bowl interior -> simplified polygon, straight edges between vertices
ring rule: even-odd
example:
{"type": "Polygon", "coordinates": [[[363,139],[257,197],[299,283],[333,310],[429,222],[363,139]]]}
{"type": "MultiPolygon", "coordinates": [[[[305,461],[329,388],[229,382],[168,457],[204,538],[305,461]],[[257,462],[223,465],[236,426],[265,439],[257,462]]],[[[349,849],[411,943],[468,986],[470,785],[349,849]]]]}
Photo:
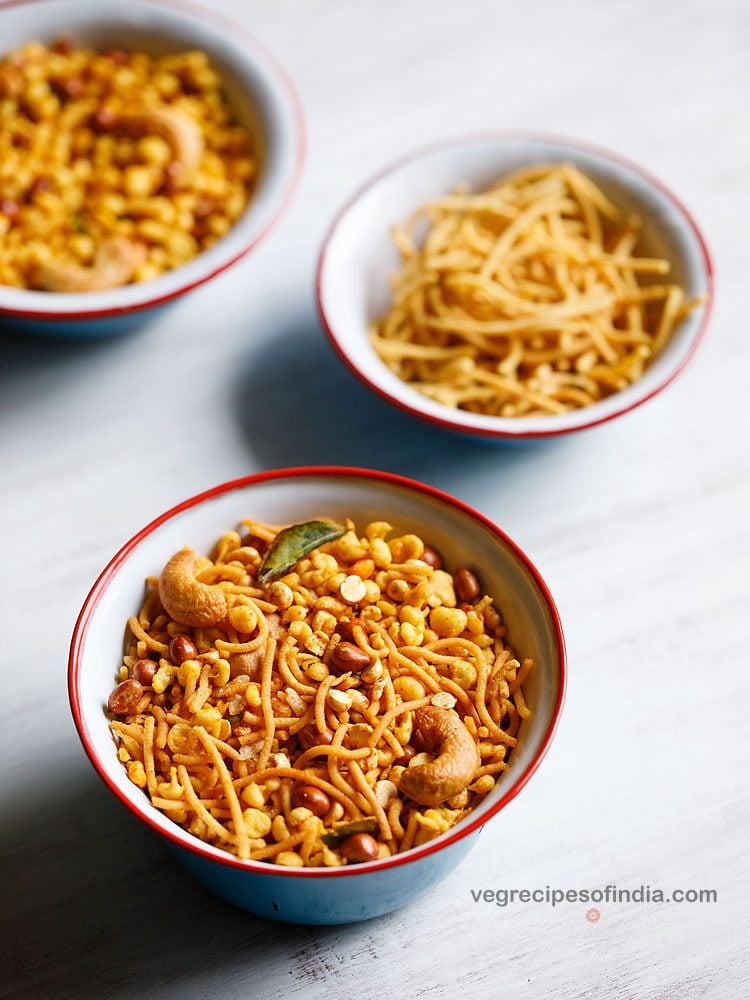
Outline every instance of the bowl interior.
{"type": "Polygon", "coordinates": [[[368,330],[373,320],[387,312],[390,305],[389,276],[399,269],[400,259],[388,232],[393,224],[402,223],[419,206],[467,181],[478,192],[509,173],[534,163],[571,162],[591,177],[615,203],[640,215],[644,222],[639,251],[665,257],[672,262],[671,278],[682,284],[690,297],[710,291],[705,252],[698,233],[680,206],[666,191],[632,165],[606,153],[555,140],[522,136],[483,137],[434,147],[405,160],[379,176],[348,205],[335,224],[321,259],[319,289],[321,311],[335,343],[354,368],[377,390],[434,419],[454,422],[471,431],[502,431],[509,434],[569,429],[630,407],[636,400],[645,398],[685,361],[701,328],[703,309],[698,309],[684,320],[662,353],[634,385],[586,409],[551,417],[510,419],[453,410],[432,401],[404,383],[378,358],[369,341],[368,330]]]}
{"type": "Polygon", "coordinates": [[[158,573],[171,554],[187,543],[199,551],[208,551],[219,536],[247,515],[279,525],[319,516],[342,519],[350,515],[360,528],[371,519],[388,519],[397,530],[417,532],[442,553],[448,569],[465,563],[473,567],[503,614],[517,655],[534,657],[536,669],[526,688],[527,699],[535,714],[524,725],[508,771],[470,819],[478,818],[523,780],[546,741],[558,709],[562,665],[554,614],[536,577],[511,544],[482,522],[449,502],[389,478],[370,478],[348,473],[279,476],[229,488],[162,521],[140,540],[130,544],[100,582],[89,601],[90,616],[82,637],[71,682],[73,701],[80,705],[80,732],[100,773],[123,799],[160,831],[226,862],[229,855],[197,840],[167,820],[127,778],[116,754],[104,708],[120,662],[126,618],[140,608],[145,577],[158,573]]]}
{"type": "Polygon", "coordinates": [[[0,287],[0,307],[56,313],[103,308],[126,308],[146,298],[160,298],[190,284],[232,260],[269,225],[281,207],[296,175],[301,146],[295,101],[283,75],[267,54],[241,29],[193,6],[172,6],[149,0],[131,0],[126,4],[94,6],[87,0],[35,0],[0,10],[3,53],[34,39],[48,43],[67,33],[78,43],[99,49],[120,48],[158,54],[195,49],[205,50],[222,79],[227,97],[239,122],[251,130],[259,163],[259,173],[246,211],[224,238],[186,264],[150,282],[98,293],[58,294],[0,287]]]}

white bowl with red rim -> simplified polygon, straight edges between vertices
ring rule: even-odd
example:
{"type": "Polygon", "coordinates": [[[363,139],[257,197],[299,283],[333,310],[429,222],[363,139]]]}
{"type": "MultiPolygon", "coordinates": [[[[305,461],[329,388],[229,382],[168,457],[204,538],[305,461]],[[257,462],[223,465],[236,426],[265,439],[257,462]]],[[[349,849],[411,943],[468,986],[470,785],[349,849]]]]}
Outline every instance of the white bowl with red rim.
{"type": "Polygon", "coordinates": [[[83,335],[116,332],[133,324],[143,313],[167,303],[212,279],[248,254],[270,230],[290,200],[300,174],[304,155],[304,131],[299,101],[289,79],[273,57],[243,28],[209,10],[184,0],[139,0],[99,5],[86,0],[13,0],[0,6],[0,35],[3,53],[36,39],[49,44],[63,35],[96,49],[118,48],[156,53],[203,49],[220,75],[237,121],[250,128],[257,142],[260,165],[257,182],[245,212],[221,240],[183,265],[150,281],[102,291],[82,293],[56,293],[0,286],[0,320],[28,325],[45,333],[83,335]]]}
{"type": "Polygon", "coordinates": [[[85,751],[105,784],[142,822],[162,837],[185,867],[212,890],[238,906],[275,920],[313,924],[352,922],[376,916],[402,906],[446,876],[474,842],[482,825],[495,816],[524,788],[551,743],[562,707],[566,674],[564,637],[556,606],[540,574],[520,548],[495,524],[457,499],[423,484],[383,472],[335,467],[276,470],[230,482],[188,500],[157,518],[131,539],[106,566],[85,601],[72,638],[69,662],[69,694],[74,720],[85,751]],[[426,844],[385,860],[334,868],[286,868],[262,862],[243,861],[191,835],[152,806],[145,793],[130,782],[120,761],[109,728],[106,705],[122,655],[125,620],[141,606],[144,578],[158,573],[170,555],[186,544],[208,552],[218,537],[247,516],[275,523],[293,523],[319,516],[341,520],[350,515],[360,527],[372,519],[386,519],[399,531],[414,531],[441,553],[446,569],[467,566],[477,574],[484,590],[495,597],[517,655],[534,657],[536,667],[524,689],[534,715],[523,723],[510,766],[481,805],[453,829],[426,844]]]}
{"type": "Polygon", "coordinates": [[[434,425],[487,440],[504,441],[551,437],[593,427],[630,411],[663,390],[688,363],[707,327],[713,297],[713,268],[707,245],[692,215],[667,187],[640,167],[617,154],[576,141],[533,133],[495,132],[438,142],[405,156],[367,181],[339,211],[322,245],[317,272],[317,303],[322,322],[331,344],[345,365],[366,385],[389,403],[434,425]],[[400,258],[388,231],[426,203],[468,182],[474,192],[484,190],[503,176],[534,163],[572,163],[589,176],[617,205],[639,214],[644,222],[638,252],[667,258],[673,266],[668,279],[681,283],[689,298],[705,294],[708,301],[681,322],[663,351],[633,385],[592,405],[557,415],[511,418],[472,413],[442,405],[407,385],[379,358],[369,339],[370,324],[388,311],[391,303],[389,277],[400,269],[400,258]]]}

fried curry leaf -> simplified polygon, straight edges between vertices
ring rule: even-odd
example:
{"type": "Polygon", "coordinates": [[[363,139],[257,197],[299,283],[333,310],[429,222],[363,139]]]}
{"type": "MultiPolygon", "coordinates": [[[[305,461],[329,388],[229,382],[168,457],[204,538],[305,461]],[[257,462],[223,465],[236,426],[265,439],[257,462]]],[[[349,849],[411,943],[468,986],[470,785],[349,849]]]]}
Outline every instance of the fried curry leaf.
{"type": "Polygon", "coordinates": [[[321,838],[328,847],[335,848],[345,839],[349,836],[356,833],[366,833],[372,835],[378,834],[378,824],[376,819],[372,818],[365,819],[337,825],[331,833],[324,834],[321,838]]]}
{"type": "Polygon", "coordinates": [[[280,577],[295,565],[303,557],[321,545],[340,537],[345,533],[346,529],[342,526],[333,522],[315,520],[290,526],[279,533],[267,551],[259,568],[259,583],[265,583],[280,577]]]}

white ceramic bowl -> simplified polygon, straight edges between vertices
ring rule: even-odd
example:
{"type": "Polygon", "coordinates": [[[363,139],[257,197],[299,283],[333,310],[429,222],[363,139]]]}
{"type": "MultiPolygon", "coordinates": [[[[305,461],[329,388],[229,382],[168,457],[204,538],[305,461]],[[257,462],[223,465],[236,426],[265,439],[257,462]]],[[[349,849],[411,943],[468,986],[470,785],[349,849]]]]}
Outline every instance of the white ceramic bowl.
{"type": "Polygon", "coordinates": [[[555,605],[541,577],[525,555],[497,526],[464,504],[432,488],[393,475],[357,469],[307,468],[269,472],[229,483],[187,501],[153,521],[121,549],[104,570],[86,600],[73,634],[69,666],[69,691],[73,714],[84,748],[103,781],[132,812],[167,841],[179,859],[199,880],[232,903],[274,919],[305,923],[338,923],[364,919],[396,909],[443,878],[465,853],[483,825],[519,793],[537,767],[552,738],[561,709],[565,683],[564,638],[555,605]],[[126,776],[110,734],[105,707],[121,657],[125,620],[140,607],[145,576],[157,573],[171,554],[186,544],[207,552],[218,536],[247,515],[279,524],[323,516],[341,519],[351,515],[360,525],[372,519],[386,519],[398,529],[418,532],[442,554],[447,569],[466,564],[474,569],[504,615],[511,642],[519,655],[533,657],[537,666],[524,692],[535,715],[523,725],[510,767],[482,804],[453,830],[422,846],[386,860],[339,868],[293,869],[236,858],[197,839],[166,818],[126,776]]]}
{"type": "Polygon", "coordinates": [[[98,48],[116,47],[157,53],[197,48],[205,50],[222,77],[230,101],[239,121],[251,128],[259,143],[261,164],[258,183],[245,212],[224,238],[184,265],[148,282],[93,293],[51,293],[0,286],[0,315],[37,324],[44,332],[77,334],[114,331],[140,310],[155,308],[211,279],[248,253],[268,231],[290,199],[302,166],[304,139],[299,101],[283,71],[266,51],[240,27],[207,10],[181,0],[135,0],[97,5],[89,0],[18,0],[0,7],[0,44],[5,52],[34,39],[50,42],[67,33],[77,41],[98,48]]]}
{"type": "Polygon", "coordinates": [[[369,387],[391,403],[412,414],[440,426],[479,437],[501,439],[547,437],[591,427],[625,413],[655,395],[675,378],[693,354],[708,322],[712,292],[712,265],[704,239],[688,211],[667,188],[640,168],[613,153],[564,139],[530,134],[498,133],[458,139],[427,147],[398,161],[365,184],[341,210],[325,239],[318,264],[317,291],[319,312],[330,340],[345,364],[369,387]],[[710,301],[683,321],[665,349],[636,383],[590,407],[548,417],[501,418],[452,409],[433,401],[405,384],[381,361],[370,344],[368,331],[371,321],[386,312],[390,304],[389,275],[399,269],[399,258],[388,231],[393,224],[402,222],[421,205],[467,181],[475,191],[484,189],[503,175],[536,162],[571,162],[585,172],[618,204],[638,213],[643,219],[642,251],[669,258],[673,266],[670,277],[682,284],[690,298],[706,292],[710,301]]]}

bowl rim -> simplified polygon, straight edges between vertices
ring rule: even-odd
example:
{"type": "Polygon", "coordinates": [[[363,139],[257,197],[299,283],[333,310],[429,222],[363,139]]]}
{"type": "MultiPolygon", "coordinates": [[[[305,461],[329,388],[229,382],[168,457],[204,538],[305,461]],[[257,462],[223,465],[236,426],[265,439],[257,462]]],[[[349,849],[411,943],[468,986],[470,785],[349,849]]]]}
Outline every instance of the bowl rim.
{"type": "MultiPolygon", "coordinates": [[[[301,101],[288,73],[269,49],[242,26],[220,12],[189,0],[138,0],[143,4],[162,8],[208,21],[226,34],[241,37],[248,61],[252,61],[257,57],[260,64],[267,70],[268,78],[283,97],[291,113],[295,160],[285,189],[264,223],[241,248],[226,260],[217,262],[211,269],[164,293],[125,305],[105,306],[62,311],[53,309],[25,308],[0,304],[0,316],[57,322],[66,322],[128,315],[161,306],[200,286],[227,270],[251,252],[273,229],[287,209],[298,186],[305,160],[307,140],[305,124],[301,101]]],[[[117,6],[97,8],[92,15],[92,24],[117,21],[117,6]]],[[[50,2],[50,0],[1,0],[0,17],[5,10],[50,2]]],[[[143,289],[147,288],[150,282],[143,282],[143,289]]]]}
{"type": "MultiPolygon", "coordinates": [[[[660,179],[631,159],[600,145],[551,133],[519,129],[500,129],[479,131],[436,140],[409,151],[379,170],[362,183],[337,211],[324,237],[318,257],[315,280],[315,294],[318,311],[325,334],[339,359],[363,384],[389,403],[409,414],[438,427],[488,439],[543,439],[577,432],[598,426],[635,409],[661,392],[681,373],[694,356],[707,331],[715,299],[715,268],[708,244],[694,216],[681,199],[660,179]],[[350,357],[345,346],[345,337],[336,333],[330,320],[324,301],[323,276],[330,247],[345,216],[379,182],[414,161],[449,148],[486,141],[524,140],[550,143],[598,155],[630,170],[670,201],[681,215],[697,242],[700,251],[707,284],[707,295],[700,324],[684,357],[647,393],[607,414],[583,420],[573,426],[535,430],[523,430],[523,417],[517,418],[519,428],[480,428],[468,425],[458,417],[439,417],[414,405],[377,384],[350,357]]],[[[578,413],[585,415],[588,408],[581,408],[578,413]]],[[[461,413],[445,407],[447,413],[461,413]]]]}
{"type": "MultiPolygon", "coordinates": [[[[322,878],[369,874],[417,861],[452,845],[478,830],[518,795],[538,768],[555,735],[564,702],[567,679],[567,659],[564,635],[558,610],[547,585],[535,565],[520,547],[493,521],[464,502],[437,488],[390,472],[346,466],[306,466],[271,470],[228,481],[194,496],[174,506],[150,522],[122,546],[101,572],[88,594],[76,621],[71,641],[68,662],[68,696],[75,726],[86,755],[106,785],[131,812],[162,837],[204,859],[232,868],[267,876],[322,878]],[[166,830],[155,824],[145,809],[126,798],[108,772],[96,749],[87,729],[79,685],[83,650],[89,625],[101,598],[114,576],[137,546],[163,524],[181,513],[223,494],[257,484],[294,477],[354,478],[398,486],[450,505],[492,532],[528,570],[540,591],[551,616],[558,655],[558,692],[549,723],[538,748],[525,770],[491,808],[477,818],[470,817],[453,832],[448,832],[422,846],[389,858],[358,865],[335,868],[287,868],[256,861],[239,859],[230,854],[220,858],[208,851],[201,841],[174,824],[174,831],[166,830]]],[[[149,805],[145,797],[142,806],[149,805]]]]}

